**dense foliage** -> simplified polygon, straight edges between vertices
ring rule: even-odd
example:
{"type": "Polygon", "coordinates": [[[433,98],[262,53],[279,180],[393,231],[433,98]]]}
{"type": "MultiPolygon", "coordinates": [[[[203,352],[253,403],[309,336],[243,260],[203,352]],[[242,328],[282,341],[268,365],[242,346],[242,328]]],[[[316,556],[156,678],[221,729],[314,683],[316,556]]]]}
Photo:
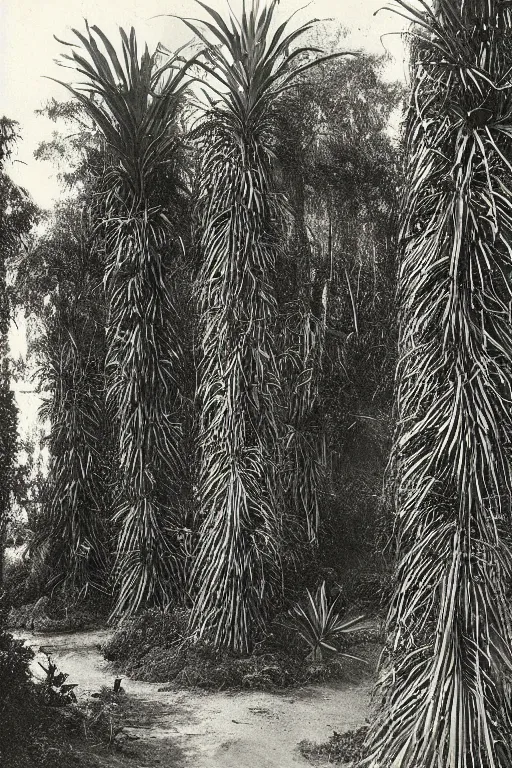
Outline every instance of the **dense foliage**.
{"type": "Polygon", "coordinates": [[[511,475],[510,453],[512,376],[511,275],[512,238],[510,84],[512,11],[509,4],[491,0],[437,0],[433,11],[400,1],[397,8],[415,22],[411,48],[413,87],[405,128],[406,176],[400,211],[400,331],[397,403],[398,429],[395,446],[398,559],[394,592],[388,619],[388,654],[381,673],[381,709],[370,733],[369,766],[399,765],[403,768],[478,768],[504,768],[512,763],[512,714],[510,692],[512,629],[508,591],[512,562],[509,546],[511,475]]]}
{"type": "Polygon", "coordinates": [[[191,629],[210,643],[246,652],[260,635],[270,615],[290,600],[327,577],[333,582],[355,571],[345,594],[361,591],[356,560],[375,552],[377,507],[386,457],[392,372],[394,264],[390,233],[398,174],[397,154],[388,135],[389,118],[402,93],[381,79],[382,60],[370,57],[340,58],[341,33],[319,64],[310,25],[272,37],[273,5],[253,17],[247,10],[242,38],[234,20],[229,28],[214,12],[206,33],[196,29],[206,49],[186,64],[164,50],[138,58],[135,36],[122,35],[123,66],[110,42],[97,27],[88,27],[66,61],[83,72],[96,95],[70,87],[76,101],[50,104],[46,114],[69,127],[70,138],[57,134],[38,149],[38,156],[55,159],[72,194],[48,220],[46,230],[17,269],[16,298],[32,317],[41,384],[46,391],[50,460],[38,535],[31,551],[45,560],[53,583],[64,575],[76,586],[115,587],[115,617],[126,616],[144,604],[193,604],[191,629]],[[187,105],[197,105],[186,92],[189,71],[208,75],[212,101],[185,137],[187,105]],[[332,99],[338,86],[345,98],[332,99]],[[307,47],[295,47],[304,34],[307,47]]]}
{"type": "MultiPolygon", "coordinates": [[[[282,170],[283,182],[293,214],[287,247],[281,257],[278,274],[278,291],[282,353],[280,359],[286,441],[285,484],[288,489],[288,528],[300,528],[299,520],[306,518],[310,537],[317,537],[323,562],[337,568],[346,558],[353,567],[355,553],[375,552],[381,532],[375,524],[377,500],[382,490],[383,472],[390,446],[392,389],[396,359],[395,264],[394,225],[397,191],[401,176],[399,151],[390,138],[390,121],[400,104],[402,87],[381,79],[385,60],[367,55],[331,60],[310,71],[293,90],[283,95],[278,116],[280,126],[276,151],[282,170]],[[296,524],[290,526],[294,509],[296,524]]],[[[325,29],[321,41],[336,50],[343,40],[343,29],[331,38],[325,29]]]]}
{"type": "Polygon", "coordinates": [[[69,141],[55,132],[52,141],[42,145],[36,154],[66,168],[65,182],[72,196],[61,202],[45,217],[44,230],[23,256],[12,267],[12,299],[15,306],[23,310],[27,322],[29,355],[43,400],[40,416],[48,431],[45,441],[49,454],[47,473],[34,502],[40,511],[33,520],[33,510],[27,509],[28,523],[34,534],[30,547],[43,567],[37,578],[55,583],[64,581],[67,587],[86,591],[90,584],[104,588],[108,579],[108,563],[112,532],[110,522],[113,490],[115,486],[112,423],[106,408],[105,363],[105,333],[106,311],[103,287],[104,259],[95,232],[95,218],[99,210],[98,193],[104,151],[80,106],[75,104],[61,105],[51,102],[45,112],[51,119],[61,121],[75,133],[69,141]]]}
{"type": "Polygon", "coordinates": [[[52,300],[47,305],[37,351],[42,363],[40,370],[41,385],[46,392],[46,401],[39,414],[51,424],[48,439],[49,457],[47,492],[39,533],[50,548],[49,558],[55,578],[65,578],[80,589],[92,582],[104,581],[107,564],[108,535],[106,531],[110,510],[106,463],[113,458],[108,452],[109,436],[105,397],[104,366],[105,353],[104,334],[105,315],[101,281],[102,277],[101,262],[95,251],[90,224],[88,217],[65,205],[57,213],[57,219],[50,234],[42,237],[34,254],[35,260],[45,262],[55,270],[55,260],[67,260],[72,268],[54,272],[58,279],[50,294],[52,300]]]}
{"type": "Polygon", "coordinates": [[[23,641],[13,639],[10,634],[0,631],[0,719],[2,723],[2,728],[0,732],[0,759],[5,766],[13,751],[13,747],[21,739],[25,738],[27,726],[31,718],[26,714],[27,705],[32,693],[32,686],[29,665],[30,661],[33,657],[33,652],[24,645],[23,641]]]}

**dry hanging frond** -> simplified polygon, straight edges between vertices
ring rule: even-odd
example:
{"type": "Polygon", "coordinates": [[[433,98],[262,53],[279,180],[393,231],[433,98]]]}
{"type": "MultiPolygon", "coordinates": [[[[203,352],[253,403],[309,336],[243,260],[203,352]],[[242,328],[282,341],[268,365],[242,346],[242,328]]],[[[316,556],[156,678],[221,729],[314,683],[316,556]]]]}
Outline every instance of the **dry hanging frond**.
{"type": "Polygon", "coordinates": [[[388,656],[381,670],[381,708],[370,732],[366,764],[375,768],[504,768],[512,764],[512,717],[509,678],[512,667],[512,637],[509,600],[506,594],[512,562],[505,536],[510,527],[510,453],[512,378],[512,177],[511,68],[512,58],[512,7],[501,0],[436,0],[432,11],[426,2],[410,3],[399,0],[393,5],[413,22],[411,53],[413,88],[405,130],[407,180],[401,205],[400,334],[397,388],[399,424],[396,440],[398,556],[395,590],[388,619],[388,656]]]}

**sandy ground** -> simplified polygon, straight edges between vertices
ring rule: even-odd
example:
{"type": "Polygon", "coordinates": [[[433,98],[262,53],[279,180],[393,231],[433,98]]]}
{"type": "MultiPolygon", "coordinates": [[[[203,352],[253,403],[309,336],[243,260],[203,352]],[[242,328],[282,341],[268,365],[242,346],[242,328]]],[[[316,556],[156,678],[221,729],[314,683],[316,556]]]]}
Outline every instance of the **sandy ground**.
{"type": "MultiPolygon", "coordinates": [[[[341,732],[363,725],[367,716],[370,688],[368,683],[313,686],[283,694],[261,692],[227,693],[207,693],[187,691],[159,692],[160,684],[151,684],[124,678],[122,684],[132,705],[125,730],[133,738],[127,744],[133,747],[132,756],[116,755],[108,765],[115,766],[182,768],[299,768],[308,765],[298,750],[298,743],[305,739],[318,742],[326,741],[334,730],[341,732]]],[[[37,661],[46,662],[45,652],[69,675],[67,683],[78,683],[77,696],[85,698],[105,685],[112,687],[116,673],[102,657],[99,647],[108,637],[108,631],[90,631],[63,635],[20,634],[37,654],[33,664],[34,675],[43,675],[37,661]]],[[[327,764],[316,763],[318,768],[327,764]]]]}

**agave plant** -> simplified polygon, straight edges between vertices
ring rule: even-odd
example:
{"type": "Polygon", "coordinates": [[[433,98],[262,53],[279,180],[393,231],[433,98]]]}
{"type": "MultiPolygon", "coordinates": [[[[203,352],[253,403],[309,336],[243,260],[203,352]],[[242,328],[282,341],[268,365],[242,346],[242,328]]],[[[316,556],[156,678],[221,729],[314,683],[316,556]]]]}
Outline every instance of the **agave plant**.
{"type": "Polygon", "coordinates": [[[262,626],[279,571],[281,531],[281,518],[277,497],[275,465],[278,428],[276,409],[279,388],[275,352],[275,260],[282,243],[283,200],[278,195],[272,156],[273,130],[272,108],[279,94],[314,62],[297,63],[309,48],[289,48],[311,25],[305,25],[287,34],[285,23],[270,33],[277,1],[273,0],[268,6],[244,5],[240,19],[231,15],[226,23],[218,12],[200,3],[213,21],[184,20],[206,47],[199,64],[210,77],[210,108],[195,133],[201,158],[196,236],[201,262],[195,290],[201,317],[201,363],[199,397],[201,403],[199,501],[203,519],[193,577],[195,596],[191,627],[201,635],[208,636],[214,644],[242,652],[249,650],[256,631],[262,626]]]}
{"type": "Polygon", "coordinates": [[[74,30],[80,44],[64,59],[86,79],[76,87],[65,85],[82,104],[105,138],[110,158],[105,177],[105,215],[102,223],[106,253],[105,283],[108,302],[107,352],[108,398],[117,418],[121,483],[118,511],[117,580],[119,591],[114,614],[124,616],[134,612],[145,600],[168,604],[182,578],[178,547],[179,506],[177,488],[181,466],[179,449],[180,427],[178,369],[181,351],[174,309],[171,272],[182,246],[172,215],[173,203],[168,189],[180,187],[178,119],[187,84],[187,71],[192,61],[182,64],[175,55],[159,65],[160,55],[150,55],[147,46],[139,60],[135,30],[128,36],[121,28],[122,63],[110,41],[98,27],[87,27],[86,35],[74,30]]]}
{"type": "Polygon", "coordinates": [[[411,32],[412,93],[405,127],[406,181],[401,205],[400,330],[397,382],[398,431],[396,441],[398,555],[396,584],[388,619],[388,653],[381,671],[379,713],[370,731],[367,765],[407,768],[503,768],[512,764],[512,713],[509,681],[512,668],[510,601],[507,594],[512,562],[505,536],[510,527],[511,461],[510,453],[512,378],[512,194],[512,115],[511,110],[512,6],[500,0],[437,0],[433,5],[400,1],[393,6],[415,24],[411,32]]]}
{"type": "MultiPolygon", "coordinates": [[[[324,652],[338,653],[338,649],[335,644],[344,634],[354,631],[364,618],[364,616],[360,616],[347,620],[342,620],[336,610],[337,599],[330,603],[327,597],[325,580],[317,590],[314,596],[306,589],[307,597],[304,605],[298,604],[288,611],[295,629],[311,649],[307,659],[311,661],[322,661],[324,652]]],[[[345,656],[351,656],[348,654],[341,654],[345,656]]]]}

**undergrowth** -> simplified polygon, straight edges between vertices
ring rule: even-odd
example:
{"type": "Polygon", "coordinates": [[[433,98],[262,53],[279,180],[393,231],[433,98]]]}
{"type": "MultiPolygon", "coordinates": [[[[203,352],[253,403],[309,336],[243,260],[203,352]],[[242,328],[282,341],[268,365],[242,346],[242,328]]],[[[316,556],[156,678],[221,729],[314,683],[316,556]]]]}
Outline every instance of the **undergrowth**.
{"type": "Polygon", "coordinates": [[[62,768],[66,766],[77,765],[87,768],[96,768],[104,765],[102,754],[114,749],[119,749],[122,741],[118,738],[123,729],[124,708],[122,704],[122,694],[103,690],[89,699],[77,703],[73,691],[75,685],[67,683],[67,675],[59,671],[50,659],[42,667],[46,672],[46,680],[36,682],[32,679],[30,664],[34,657],[33,651],[0,627],[0,765],[4,768],[62,768]]]}
{"type": "Polygon", "coordinates": [[[292,627],[286,625],[284,617],[273,622],[268,633],[247,657],[216,650],[202,641],[195,641],[187,635],[188,616],[186,611],[167,613],[156,610],[150,610],[123,623],[102,648],[106,659],[113,662],[125,673],[139,680],[164,683],[171,689],[195,687],[210,690],[237,690],[242,689],[273,690],[333,679],[357,680],[372,675],[377,652],[378,630],[367,630],[347,635],[342,650],[367,658],[368,664],[335,654],[321,662],[312,663],[307,661],[308,649],[292,627]]]}
{"type": "Polygon", "coordinates": [[[6,624],[9,629],[23,629],[42,632],[69,632],[91,627],[97,627],[105,623],[110,610],[110,596],[91,589],[85,597],[77,591],[61,585],[49,592],[43,589],[41,583],[33,578],[30,563],[21,560],[14,563],[8,563],[5,569],[0,600],[0,608],[7,613],[6,624]]]}

